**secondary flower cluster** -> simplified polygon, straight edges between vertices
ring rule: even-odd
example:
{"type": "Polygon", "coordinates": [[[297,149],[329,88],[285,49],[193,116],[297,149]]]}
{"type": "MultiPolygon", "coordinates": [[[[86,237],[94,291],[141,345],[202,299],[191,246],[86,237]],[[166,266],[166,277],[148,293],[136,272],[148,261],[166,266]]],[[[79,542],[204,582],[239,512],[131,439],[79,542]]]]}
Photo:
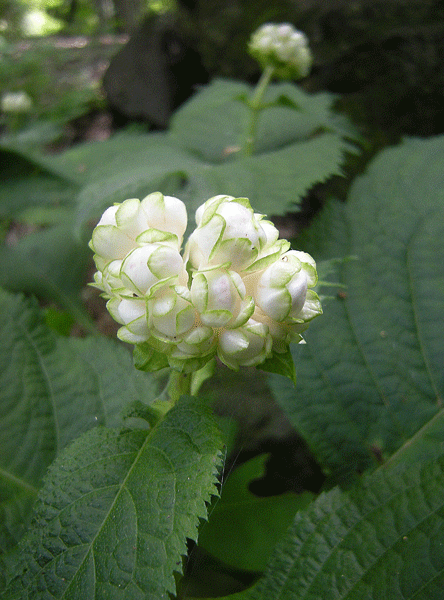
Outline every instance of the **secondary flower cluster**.
{"type": "Polygon", "coordinates": [[[281,79],[299,79],[308,75],[312,64],[312,56],[308,44],[308,40],[305,34],[296,29],[290,24],[285,23],[281,24],[273,24],[269,23],[262,26],[254,32],[249,43],[249,52],[259,63],[263,69],[269,66],[273,67],[275,76],[281,79]]]}
{"type": "Polygon", "coordinates": [[[196,370],[216,355],[232,369],[260,364],[275,352],[285,352],[290,341],[301,341],[301,334],[308,326],[309,321],[322,312],[318,295],[311,289],[317,282],[316,264],[310,255],[292,250],[288,241],[278,239],[279,233],[272,223],[253,211],[247,199],[221,195],[211,198],[196,210],[196,227],[186,243],[183,256],[180,252],[187,223],[186,206],[178,199],[155,192],[142,199],[128,199],[107,209],[94,230],[90,244],[97,269],[94,285],[104,292],[109,312],[121,326],[117,336],[124,341],[135,344],[146,342],[155,350],[166,355],[171,366],[181,370],[196,370]]]}

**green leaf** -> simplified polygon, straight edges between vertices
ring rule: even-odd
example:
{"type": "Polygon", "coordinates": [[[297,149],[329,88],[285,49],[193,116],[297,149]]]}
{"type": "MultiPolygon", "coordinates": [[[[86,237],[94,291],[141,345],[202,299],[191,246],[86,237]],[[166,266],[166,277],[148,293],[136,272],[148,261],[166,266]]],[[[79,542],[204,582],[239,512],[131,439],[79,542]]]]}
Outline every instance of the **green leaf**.
{"type": "Polygon", "coordinates": [[[267,99],[272,103],[285,96],[290,103],[266,109],[261,116],[256,156],[246,158],[238,152],[244,135],[248,113],[247,104],[242,98],[251,89],[245,84],[227,80],[216,80],[197,94],[174,115],[169,133],[133,134],[123,133],[106,142],[80,145],[60,157],[46,158],[43,164],[61,176],[84,185],[78,197],[77,232],[89,221],[98,218],[106,207],[130,197],[142,197],[158,189],[166,194],[178,195],[187,205],[190,223],[196,208],[210,197],[219,194],[228,194],[240,197],[248,196],[256,210],[271,214],[283,213],[297,203],[312,185],[340,172],[345,151],[355,151],[346,138],[357,139],[357,134],[344,118],[333,114],[332,109],[334,97],[327,94],[311,96],[291,84],[271,86],[267,99]],[[82,180],[75,176],[80,171],[82,180]],[[296,111],[293,104],[301,108],[296,111]]]}
{"type": "Polygon", "coordinates": [[[246,592],[229,596],[230,600],[315,600],[326,598],[338,600],[383,600],[398,598],[405,600],[441,600],[444,580],[444,456],[425,465],[413,464],[406,471],[382,467],[349,492],[342,492],[338,489],[322,494],[307,511],[297,513],[293,523],[276,549],[263,578],[246,592]]]}
{"type": "Polygon", "coordinates": [[[238,467],[229,476],[222,486],[221,498],[216,500],[210,512],[210,519],[201,529],[199,535],[199,545],[223,562],[235,568],[253,571],[263,571],[276,544],[290,524],[296,512],[306,507],[314,496],[309,492],[299,495],[289,492],[278,496],[258,497],[249,491],[248,487],[251,482],[264,476],[266,455],[260,455],[238,467]]]}
{"type": "Polygon", "coordinates": [[[289,347],[285,353],[280,353],[274,352],[272,356],[257,367],[260,369],[267,372],[274,373],[287,377],[296,385],[296,370],[292,354],[289,347]]]}
{"type": "MultiPolygon", "coordinates": [[[[95,154],[89,179],[78,195],[78,210],[76,220],[76,229],[78,236],[87,221],[99,218],[102,212],[109,206],[116,202],[122,202],[126,199],[134,197],[141,199],[150,193],[158,190],[165,194],[177,195],[195,168],[201,168],[198,161],[183,150],[168,143],[165,134],[148,134],[137,138],[137,152],[134,147],[133,135],[121,135],[115,142],[107,162],[101,163],[101,167],[94,169],[95,160],[102,155],[102,148],[99,143],[94,146],[95,154]]],[[[91,157],[91,149],[84,148],[86,152],[84,163],[91,157]]],[[[201,203],[199,198],[188,209],[196,208],[201,203]]],[[[82,150],[81,146],[77,151],[78,156],[82,150]]],[[[106,152],[103,158],[108,157],[106,152]]]]}
{"type": "Polygon", "coordinates": [[[140,371],[153,372],[169,367],[168,357],[163,353],[154,349],[152,346],[147,343],[141,343],[134,346],[133,355],[135,368],[139,369],[140,371]]]}
{"type": "Polygon", "coordinates": [[[85,272],[91,258],[91,252],[86,243],[75,240],[72,231],[72,211],[69,219],[57,226],[37,231],[19,239],[14,246],[0,246],[0,285],[12,291],[21,291],[58,302],[65,308],[71,311],[80,319],[86,319],[80,300],[80,291],[85,284],[85,272]]]}
{"type": "Polygon", "coordinates": [[[157,391],[153,380],[144,374],[135,372],[128,352],[116,343],[100,338],[75,339],[59,338],[46,326],[43,314],[33,302],[0,290],[0,415],[0,549],[5,552],[15,544],[22,535],[29,518],[29,511],[49,464],[67,444],[83,432],[98,425],[116,426],[121,422],[120,413],[127,404],[136,399],[149,402],[156,397],[157,391]]]}
{"type": "MultiPolygon", "coordinates": [[[[253,93],[253,88],[247,84],[232,80],[217,79],[204,87],[177,111],[171,121],[171,135],[182,145],[210,163],[221,163],[243,144],[248,118],[247,98],[253,93]]],[[[307,141],[313,137],[329,131],[340,137],[359,138],[358,134],[346,118],[335,114],[332,109],[336,97],[328,93],[308,94],[296,85],[291,83],[277,83],[269,86],[264,99],[264,104],[277,104],[261,112],[256,147],[257,154],[267,153],[298,142],[307,141]],[[284,106],[282,98],[288,99],[284,106]]],[[[349,149],[343,138],[342,149],[349,149]]]]}
{"type": "Polygon", "coordinates": [[[203,87],[173,115],[170,124],[172,138],[181,146],[191,151],[201,159],[210,163],[220,163],[242,142],[241,137],[246,125],[247,107],[239,98],[248,94],[251,89],[247,84],[232,80],[216,79],[208,85],[203,87]]]}
{"type": "Polygon", "coordinates": [[[298,373],[297,389],[284,380],[272,378],[273,392],[295,427],[307,441],[322,466],[337,480],[344,480],[387,458],[436,414],[444,397],[444,321],[443,317],[444,269],[444,137],[427,140],[407,140],[399,147],[385,151],[372,162],[366,175],[359,178],[352,187],[347,206],[335,202],[329,205],[300,244],[317,259],[356,256],[358,260],[346,261],[339,267],[340,282],[345,288],[338,298],[325,303],[323,316],[312,323],[304,336],[307,342],[305,346],[296,346],[293,351],[298,373]]]}
{"type": "Polygon", "coordinates": [[[186,538],[196,539],[199,519],[207,516],[206,503],[217,491],[215,486],[220,443],[219,436],[208,408],[194,397],[183,397],[158,426],[149,431],[94,429],[75,441],[52,466],[37,504],[35,521],[22,544],[22,567],[4,595],[4,599],[45,597],[71,599],[100,597],[111,598],[141,598],[157,600],[175,592],[174,572],[181,572],[181,558],[187,551],[186,538]]]}
{"type": "Polygon", "coordinates": [[[77,187],[60,178],[43,170],[31,160],[17,152],[0,150],[0,174],[2,182],[0,190],[0,217],[16,216],[26,209],[48,209],[63,206],[72,202],[78,190],[77,187]]]}
{"type": "Polygon", "coordinates": [[[248,197],[255,211],[265,214],[280,214],[293,209],[301,200],[303,196],[315,183],[322,182],[333,175],[342,173],[341,166],[346,145],[340,137],[332,133],[323,133],[311,139],[303,139],[274,150],[248,157],[241,157],[213,168],[212,176],[218,180],[218,189],[236,197],[248,197]]]}

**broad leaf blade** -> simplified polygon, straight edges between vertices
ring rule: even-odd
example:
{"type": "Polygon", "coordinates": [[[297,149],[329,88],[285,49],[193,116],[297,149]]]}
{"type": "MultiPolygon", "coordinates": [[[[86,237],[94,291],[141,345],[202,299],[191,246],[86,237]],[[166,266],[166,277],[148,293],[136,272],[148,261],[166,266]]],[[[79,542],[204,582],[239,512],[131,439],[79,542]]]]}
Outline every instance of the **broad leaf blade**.
{"type": "Polygon", "coordinates": [[[24,292],[55,301],[71,311],[80,319],[86,319],[80,300],[80,291],[85,284],[85,272],[91,258],[91,253],[85,241],[80,242],[74,239],[72,228],[72,211],[67,219],[61,224],[34,232],[18,240],[16,244],[11,246],[4,245],[0,247],[0,285],[14,292],[24,292]]]}
{"type": "Polygon", "coordinates": [[[294,210],[308,190],[316,183],[322,182],[333,175],[342,173],[341,168],[345,149],[350,149],[338,135],[331,133],[322,133],[311,139],[297,141],[275,150],[249,157],[241,157],[213,168],[213,175],[219,182],[219,189],[223,188],[225,193],[238,197],[249,197],[254,210],[265,214],[281,214],[287,211],[294,210]]]}
{"type": "Polygon", "coordinates": [[[407,140],[401,147],[384,151],[370,166],[367,174],[356,181],[351,190],[348,205],[335,204],[328,206],[311,230],[304,247],[318,259],[355,255],[358,260],[346,261],[340,268],[340,283],[346,285],[339,297],[325,304],[323,317],[313,322],[305,335],[307,346],[294,348],[298,379],[296,390],[284,381],[271,380],[275,397],[284,408],[295,426],[306,439],[323,467],[337,479],[347,478],[352,473],[363,470],[390,455],[438,412],[444,393],[444,329],[443,310],[444,284],[444,192],[444,137],[429,140],[407,140]]]}
{"type": "Polygon", "coordinates": [[[285,537],[277,547],[264,576],[255,586],[243,593],[230,596],[230,600],[317,600],[325,598],[340,600],[386,600],[390,598],[401,598],[405,600],[441,600],[444,580],[444,456],[430,463],[410,465],[406,471],[382,467],[349,492],[341,492],[338,488],[322,495],[308,510],[297,514],[285,537]]]}
{"type": "MultiPolygon", "coordinates": [[[[136,197],[141,199],[150,193],[158,190],[165,194],[181,195],[179,191],[186,181],[187,175],[196,165],[196,159],[181,149],[168,143],[165,137],[158,134],[151,134],[138,137],[138,151],[134,152],[134,145],[132,136],[120,136],[113,144],[108,162],[93,170],[89,180],[79,193],[76,225],[77,233],[90,220],[97,220],[106,208],[116,202],[123,202],[126,198],[136,197]]],[[[86,147],[85,163],[89,157],[88,148],[86,147]]],[[[100,147],[96,147],[96,152],[100,154],[100,147]]],[[[81,152],[82,146],[77,152],[81,152]]]]}
{"type": "Polygon", "coordinates": [[[237,569],[256,571],[264,570],[274,546],[285,532],[297,511],[306,508],[314,495],[310,493],[298,494],[290,492],[275,496],[259,497],[250,492],[248,487],[250,483],[264,475],[266,455],[260,455],[235,469],[222,486],[221,498],[216,500],[210,512],[210,520],[201,529],[199,535],[199,545],[223,562],[237,569]]]}
{"type": "MultiPolygon", "coordinates": [[[[244,142],[249,116],[248,99],[253,93],[253,88],[245,83],[227,79],[216,79],[200,91],[178,110],[171,122],[171,135],[178,143],[194,152],[204,160],[216,164],[224,161],[237,151],[244,142]]],[[[322,132],[330,131],[340,138],[347,137],[357,139],[358,134],[346,119],[335,114],[332,109],[335,97],[327,93],[315,94],[308,94],[296,85],[289,83],[270,84],[263,101],[268,107],[260,114],[257,141],[255,150],[258,155],[274,151],[283,147],[308,140],[322,132]]],[[[348,147],[342,138],[342,150],[348,147]]]]}
{"type": "Polygon", "coordinates": [[[127,404],[137,399],[148,402],[156,398],[156,388],[152,379],[141,373],[134,373],[131,358],[127,351],[116,343],[101,338],[77,339],[58,338],[48,328],[36,303],[1,291],[0,299],[0,419],[0,548],[4,553],[19,540],[29,517],[29,509],[35,498],[47,468],[62,448],[83,432],[98,425],[114,426],[121,423],[120,414],[127,404]]]}
{"type": "Polygon", "coordinates": [[[229,156],[232,151],[238,148],[246,125],[247,109],[245,104],[238,99],[247,95],[250,89],[248,85],[239,81],[215,79],[212,83],[204,87],[178,110],[172,118],[170,136],[179,144],[192,152],[204,161],[215,164],[221,162],[229,156]]]}
{"type": "Polygon", "coordinates": [[[0,173],[2,184],[0,191],[0,217],[16,217],[22,211],[31,207],[55,207],[72,203],[77,191],[77,187],[60,178],[36,168],[32,161],[27,160],[19,154],[9,151],[0,150],[0,173]]]}
{"type": "Polygon", "coordinates": [[[208,409],[195,398],[183,397],[158,426],[149,431],[95,429],[75,441],[53,465],[37,504],[35,521],[23,544],[23,573],[12,582],[4,598],[33,598],[38,590],[55,598],[74,599],[99,597],[160,599],[175,591],[173,571],[181,571],[181,556],[186,553],[186,538],[196,539],[199,518],[206,518],[206,503],[216,491],[215,485],[220,443],[219,435],[208,409]]]}

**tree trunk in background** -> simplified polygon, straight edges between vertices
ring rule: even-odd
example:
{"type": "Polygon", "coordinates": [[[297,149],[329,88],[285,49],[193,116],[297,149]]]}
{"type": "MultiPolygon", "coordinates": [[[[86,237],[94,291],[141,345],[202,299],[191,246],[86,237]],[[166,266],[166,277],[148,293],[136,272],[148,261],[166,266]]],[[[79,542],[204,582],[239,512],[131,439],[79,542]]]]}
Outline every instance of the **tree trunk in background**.
{"type": "Polygon", "coordinates": [[[145,6],[142,0],[114,0],[115,16],[119,24],[120,29],[126,33],[132,34],[137,28],[140,22],[144,12],[145,6]]]}
{"type": "MultiPolygon", "coordinates": [[[[169,16],[171,23],[168,30],[161,32],[157,26],[139,28],[137,35],[137,45],[143,52],[143,70],[136,67],[139,51],[119,57],[122,81],[126,82],[120,95],[127,95],[130,87],[125,59],[133,63],[128,65],[150,92],[150,111],[154,111],[152,119],[163,125],[166,116],[177,104],[178,93],[184,98],[193,88],[193,84],[202,81],[202,75],[195,65],[201,62],[208,77],[227,77],[255,81],[259,74],[258,64],[248,55],[247,46],[251,33],[265,22],[290,22],[307,34],[314,57],[313,72],[300,84],[310,91],[328,90],[339,94],[348,102],[350,111],[376,129],[393,130],[394,134],[428,135],[444,132],[444,0],[272,0],[178,0],[178,10],[169,16]],[[188,63],[188,50],[194,59],[188,63]],[[190,71],[184,79],[184,70],[190,71]]],[[[129,29],[137,23],[141,8],[138,0],[117,0],[125,11],[121,18],[129,29]]],[[[123,102],[120,110],[126,109],[123,102]]]]}

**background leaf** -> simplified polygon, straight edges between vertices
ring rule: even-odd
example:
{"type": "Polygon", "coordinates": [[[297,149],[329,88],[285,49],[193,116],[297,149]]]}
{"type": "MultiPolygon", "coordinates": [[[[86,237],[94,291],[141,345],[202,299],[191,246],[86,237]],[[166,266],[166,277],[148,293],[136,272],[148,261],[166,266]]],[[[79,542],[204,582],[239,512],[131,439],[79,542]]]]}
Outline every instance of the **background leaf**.
{"type": "Polygon", "coordinates": [[[281,214],[297,203],[311,186],[335,174],[340,174],[345,151],[357,151],[346,139],[359,137],[345,118],[334,115],[332,108],[334,97],[326,94],[311,96],[291,84],[271,86],[266,100],[277,105],[263,112],[256,156],[243,158],[236,150],[244,133],[248,112],[244,97],[251,91],[246,84],[225,80],[217,80],[200,91],[175,114],[169,132],[145,134],[123,133],[106,142],[80,145],[57,157],[46,157],[42,163],[59,175],[83,185],[78,197],[77,232],[89,221],[97,219],[106,207],[129,197],[142,197],[158,189],[163,193],[179,196],[187,205],[191,222],[196,208],[210,197],[221,193],[250,198],[255,209],[270,214],[281,214]],[[286,107],[277,100],[284,96],[289,99],[286,107]],[[296,111],[292,105],[297,104],[300,108],[296,111]]]}
{"type": "Polygon", "coordinates": [[[318,259],[352,256],[358,257],[339,266],[340,282],[347,287],[337,299],[325,303],[323,316],[313,322],[305,335],[307,345],[293,347],[298,379],[296,388],[280,379],[272,378],[273,393],[296,428],[307,441],[321,464],[334,480],[344,481],[350,476],[382,461],[397,449],[436,414],[442,402],[444,387],[444,321],[443,317],[444,277],[443,247],[444,231],[444,137],[428,140],[406,140],[400,147],[385,151],[372,162],[366,175],[359,178],[352,187],[347,206],[335,202],[327,206],[306,237],[297,242],[318,259]]]}
{"type": "Polygon", "coordinates": [[[215,490],[220,440],[208,408],[195,398],[183,396],[181,400],[153,430],[111,430],[104,428],[94,429],[76,440],[53,465],[39,498],[34,522],[22,545],[22,573],[16,577],[5,594],[4,598],[32,598],[37,593],[65,599],[103,597],[160,599],[175,591],[173,571],[181,572],[181,556],[186,553],[186,538],[196,539],[199,518],[206,518],[206,504],[215,490]]]}
{"type": "Polygon", "coordinates": [[[314,495],[308,492],[298,495],[290,492],[276,496],[259,497],[250,492],[248,487],[250,483],[264,475],[267,455],[259,455],[236,468],[229,476],[222,486],[221,498],[216,500],[210,511],[210,519],[201,529],[199,535],[199,545],[221,561],[235,568],[253,571],[263,571],[274,547],[280,538],[285,532],[297,511],[308,506],[314,495]]]}
{"type": "Polygon", "coordinates": [[[87,316],[83,309],[79,293],[86,283],[86,270],[91,258],[91,253],[85,241],[80,242],[74,238],[71,211],[71,218],[56,226],[42,229],[26,235],[13,244],[0,246],[0,285],[12,291],[21,291],[47,299],[53,300],[72,312],[82,322],[87,322],[87,316]]]}
{"type": "Polygon", "coordinates": [[[63,179],[41,169],[29,159],[23,157],[20,153],[0,149],[0,173],[2,184],[0,188],[0,217],[5,218],[12,217],[17,218],[22,211],[30,207],[58,207],[72,203],[78,190],[76,186],[63,179]]]}
{"type": "MultiPolygon", "coordinates": [[[[253,87],[243,82],[224,79],[216,79],[194,96],[177,111],[171,121],[171,136],[181,145],[212,164],[224,161],[243,142],[249,113],[246,100],[253,94],[253,87]]],[[[259,117],[258,137],[255,149],[257,154],[267,153],[298,142],[307,141],[316,135],[329,131],[340,137],[359,138],[357,131],[344,116],[336,115],[332,109],[336,96],[327,93],[309,94],[293,83],[277,83],[270,85],[267,89],[263,103],[269,105],[259,117]]],[[[347,144],[342,139],[342,149],[347,149],[347,144]]]]}
{"type": "Polygon", "coordinates": [[[120,414],[127,404],[135,400],[149,402],[157,396],[155,381],[146,374],[135,372],[129,353],[124,347],[104,338],[72,339],[57,336],[45,325],[43,317],[35,302],[0,291],[0,438],[0,552],[7,552],[20,538],[29,519],[29,511],[49,465],[66,445],[83,432],[98,425],[115,426],[121,422],[120,414]]]}
{"type": "MultiPolygon", "coordinates": [[[[242,593],[229,596],[230,600],[319,600],[324,597],[339,600],[386,600],[391,597],[406,600],[441,600],[444,581],[444,460],[441,446],[440,457],[432,462],[409,464],[403,469],[396,465],[381,467],[348,492],[342,492],[337,488],[321,495],[307,511],[297,513],[293,523],[277,548],[263,578],[250,589],[242,593]]],[[[415,444],[422,445],[419,439],[415,444]]]]}

